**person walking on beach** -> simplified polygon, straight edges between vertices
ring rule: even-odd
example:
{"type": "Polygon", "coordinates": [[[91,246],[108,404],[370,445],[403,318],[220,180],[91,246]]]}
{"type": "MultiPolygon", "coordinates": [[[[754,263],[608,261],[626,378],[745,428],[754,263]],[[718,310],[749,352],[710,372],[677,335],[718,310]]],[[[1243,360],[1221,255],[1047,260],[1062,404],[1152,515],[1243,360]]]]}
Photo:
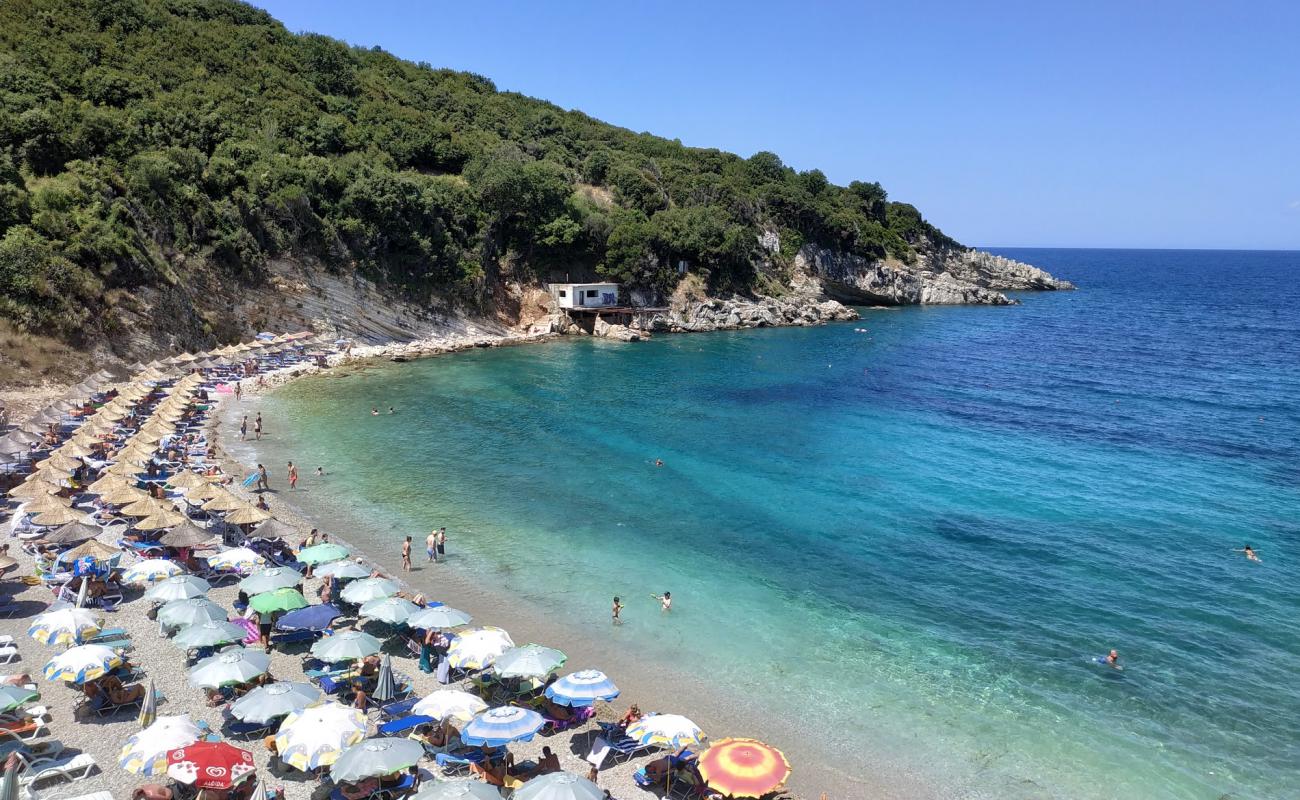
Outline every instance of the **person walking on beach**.
{"type": "Polygon", "coordinates": [[[1262,561],[1251,546],[1252,545],[1246,544],[1242,549],[1234,549],[1234,552],[1243,553],[1247,560],[1253,561],[1257,563],[1262,563],[1262,561]]]}
{"type": "Polygon", "coordinates": [[[240,429],[240,437],[241,441],[246,440],[246,438],[248,427],[248,416],[244,415],[241,422],[240,429]]]}
{"type": "Polygon", "coordinates": [[[433,529],[426,539],[426,550],[428,562],[433,563],[437,561],[437,549],[438,533],[437,529],[433,529]]]}
{"type": "Polygon", "coordinates": [[[289,487],[291,490],[296,489],[296,484],[298,480],[298,470],[291,460],[290,462],[289,460],[287,469],[288,471],[288,477],[289,487]]]}
{"type": "Polygon", "coordinates": [[[261,413],[259,412],[256,417],[254,425],[255,439],[260,441],[262,437],[262,432],[263,426],[261,413]]]}
{"type": "Polygon", "coordinates": [[[238,401],[242,399],[242,383],[236,380],[234,388],[235,399],[238,401]]]}
{"type": "Polygon", "coordinates": [[[256,484],[257,490],[262,491],[269,490],[269,478],[265,466],[259,463],[257,466],[258,472],[258,478],[256,484]]]}
{"type": "Polygon", "coordinates": [[[671,611],[672,603],[671,593],[666,591],[661,595],[650,595],[655,599],[660,601],[662,611],[667,612],[671,611]]]}
{"type": "Polygon", "coordinates": [[[613,598],[612,611],[612,622],[617,625],[622,624],[621,613],[623,606],[620,597],[616,596],[613,598]]]}
{"type": "Polygon", "coordinates": [[[412,566],[411,561],[412,537],[407,535],[402,547],[402,567],[403,571],[411,571],[412,566]]]}

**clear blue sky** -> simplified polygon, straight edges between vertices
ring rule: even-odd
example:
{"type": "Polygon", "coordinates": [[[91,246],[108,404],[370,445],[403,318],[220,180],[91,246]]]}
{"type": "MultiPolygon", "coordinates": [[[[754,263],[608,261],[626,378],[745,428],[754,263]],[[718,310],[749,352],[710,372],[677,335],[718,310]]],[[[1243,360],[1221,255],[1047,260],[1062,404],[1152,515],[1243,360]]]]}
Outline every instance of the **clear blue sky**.
{"type": "Polygon", "coordinates": [[[526,2],[382,0],[254,0],[294,31],[314,31],[431,64],[482,73],[502,88],[536,96],[625,127],[744,154],[771,149],[796,169],[821,168],[833,181],[880,180],[893,198],[915,203],[929,219],[963,242],[982,245],[1248,248],[1300,248],[1300,2],[907,2],[634,2],[526,2]]]}

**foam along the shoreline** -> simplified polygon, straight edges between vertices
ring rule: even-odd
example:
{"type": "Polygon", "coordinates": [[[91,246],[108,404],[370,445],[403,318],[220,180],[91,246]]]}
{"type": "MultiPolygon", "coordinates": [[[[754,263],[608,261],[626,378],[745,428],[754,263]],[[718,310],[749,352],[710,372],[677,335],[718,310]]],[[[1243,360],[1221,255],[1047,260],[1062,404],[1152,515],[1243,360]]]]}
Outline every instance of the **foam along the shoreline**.
{"type": "MultiPolygon", "coordinates": [[[[477,623],[505,627],[518,642],[533,641],[560,649],[570,656],[566,668],[598,667],[611,676],[624,691],[616,706],[636,701],[643,708],[690,715],[711,737],[750,736],[774,743],[787,753],[795,769],[788,786],[796,797],[815,798],[827,791],[831,799],[865,797],[907,799],[942,796],[926,776],[917,774],[889,755],[889,747],[883,741],[879,752],[865,752],[831,740],[812,741],[799,737],[787,720],[767,716],[761,698],[727,695],[724,676],[705,676],[648,659],[628,630],[611,631],[604,615],[590,629],[564,623],[547,608],[545,598],[531,597],[513,585],[487,585],[455,565],[455,555],[450,563],[422,566],[416,558],[417,573],[401,573],[399,550],[402,537],[392,531],[392,548],[376,554],[348,540],[347,531],[364,531],[365,520],[329,518],[311,505],[311,491],[276,492],[272,507],[276,517],[304,535],[317,527],[402,583],[407,590],[470,612],[477,623]]],[[[256,466],[258,442],[238,440],[239,416],[257,413],[262,400],[246,392],[243,404],[223,403],[213,418],[219,455],[228,474],[243,474],[256,466]]],[[[313,374],[312,380],[334,380],[332,376],[314,368],[285,374],[267,382],[267,390],[313,374]]],[[[406,531],[420,544],[427,531],[406,531]]],[[[307,469],[301,485],[308,489],[311,477],[307,469]]],[[[645,759],[633,760],[633,769],[645,759]]],[[[422,545],[415,548],[422,557],[422,545]]]]}

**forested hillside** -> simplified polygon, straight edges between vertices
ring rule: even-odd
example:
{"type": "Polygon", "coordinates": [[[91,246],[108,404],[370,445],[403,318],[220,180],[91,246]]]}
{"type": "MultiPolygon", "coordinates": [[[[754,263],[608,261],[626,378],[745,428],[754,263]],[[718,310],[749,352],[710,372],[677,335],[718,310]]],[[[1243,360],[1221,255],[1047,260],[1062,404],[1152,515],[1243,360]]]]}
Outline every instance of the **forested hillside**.
{"type": "Polygon", "coordinates": [[[434,295],[481,307],[504,269],[515,279],[544,278],[551,270],[607,275],[631,285],[670,290],[679,278],[675,265],[683,259],[717,291],[753,288],[760,230],[781,231],[780,263],[807,241],[850,254],[912,261],[916,244],[955,246],[909,205],[889,201],[877,182],[833,186],[820,171],[795,172],[769,152],[747,158],[619,128],[517,93],[499,92],[486,77],[400,60],[380,50],[355,48],[322,36],[292,34],[264,12],[231,0],[6,0],[0,4],[0,314],[21,328],[76,341],[113,330],[119,309],[135,302],[141,287],[167,287],[202,318],[211,285],[256,287],[265,283],[268,258],[301,258],[331,270],[355,271],[418,300],[434,295]]]}

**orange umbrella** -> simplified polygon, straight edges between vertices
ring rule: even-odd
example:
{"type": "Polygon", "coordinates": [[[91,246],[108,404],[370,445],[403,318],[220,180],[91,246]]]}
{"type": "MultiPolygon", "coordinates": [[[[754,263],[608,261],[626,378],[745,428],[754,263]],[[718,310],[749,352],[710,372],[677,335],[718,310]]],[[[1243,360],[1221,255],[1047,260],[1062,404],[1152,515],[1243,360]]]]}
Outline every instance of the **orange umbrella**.
{"type": "Polygon", "coordinates": [[[744,738],[728,738],[715,743],[698,760],[698,770],[709,787],[727,796],[757,798],[780,789],[791,774],[791,767],[781,751],[757,740],[744,738]]]}

